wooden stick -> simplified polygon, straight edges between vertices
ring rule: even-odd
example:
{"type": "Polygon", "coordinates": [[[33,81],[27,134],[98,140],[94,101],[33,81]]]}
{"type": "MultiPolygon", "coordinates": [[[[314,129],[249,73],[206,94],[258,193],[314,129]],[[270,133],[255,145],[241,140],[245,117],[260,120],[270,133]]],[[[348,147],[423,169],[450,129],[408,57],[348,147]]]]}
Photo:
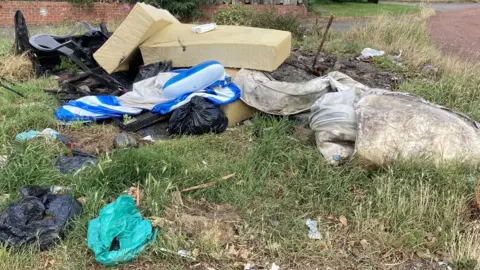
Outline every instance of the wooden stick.
{"type": "Polygon", "coordinates": [[[140,191],[139,182],[137,182],[136,193],[136,199],[137,205],[138,207],[141,203],[140,202],[140,191]]]}
{"type": "Polygon", "coordinates": [[[332,13],[329,20],[320,44],[317,50],[312,66],[312,70],[315,71],[316,69],[316,63],[319,55],[322,49],[327,36],[327,34],[332,24],[333,20],[335,17],[332,13]]]}
{"type": "Polygon", "coordinates": [[[235,173],[222,177],[221,179],[213,181],[199,185],[184,189],[180,192],[185,192],[194,190],[201,189],[213,186],[222,181],[222,180],[226,180],[236,175],[235,174],[235,173]]]}

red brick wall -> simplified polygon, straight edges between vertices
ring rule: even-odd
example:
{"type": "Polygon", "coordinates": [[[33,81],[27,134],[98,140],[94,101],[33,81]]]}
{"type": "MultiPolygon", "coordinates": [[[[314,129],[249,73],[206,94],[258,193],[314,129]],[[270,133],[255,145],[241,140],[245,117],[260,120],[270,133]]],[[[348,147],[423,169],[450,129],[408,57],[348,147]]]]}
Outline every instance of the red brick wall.
{"type": "Polygon", "coordinates": [[[75,7],[67,2],[25,1],[0,1],[0,25],[13,25],[14,14],[17,9],[21,10],[28,24],[49,24],[67,22],[90,21],[106,21],[123,20],[128,14],[132,6],[128,4],[118,3],[95,3],[93,9],[87,10],[75,7]]]}
{"type": "MultiPolygon", "coordinates": [[[[87,10],[75,7],[66,2],[27,1],[4,1],[0,0],[0,25],[13,25],[13,20],[14,14],[17,9],[21,10],[28,24],[50,24],[66,22],[91,21],[113,21],[122,20],[126,17],[133,6],[129,4],[117,3],[95,3],[93,9],[87,10]]],[[[301,5],[276,5],[277,14],[281,15],[289,13],[295,14],[303,17],[307,17],[307,11],[305,6],[301,5]]],[[[226,7],[226,5],[218,5],[214,6],[201,6],[200,9],[209,17],[213,16],[217,9],[226,7]]],[[[263,10],[273,6],[269,5],[251,5],[258,10],[263,10]]]]}

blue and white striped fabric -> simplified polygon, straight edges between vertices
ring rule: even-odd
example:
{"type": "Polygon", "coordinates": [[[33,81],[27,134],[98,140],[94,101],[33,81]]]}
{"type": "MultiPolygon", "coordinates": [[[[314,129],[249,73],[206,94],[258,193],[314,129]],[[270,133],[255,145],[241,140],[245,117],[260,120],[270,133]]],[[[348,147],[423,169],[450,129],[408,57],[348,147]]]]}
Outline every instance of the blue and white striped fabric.
{"type": "Polygon", "coordinates": [[[118,117],[123,117],[123,115],[128,115],[133,116],[141,113],[142,109],[123,106],[120,104],[115,96],[87,96],[79,99],[70,101],[66,104],[60,107],[54,114],[57,119],[63,121],[83,121],[81,122],[96,120],[100,120],[118,117]]]}
{"type": "Polygon", "coordinates": [[[231,82],[231,78],[224,72],[224,68],[219,62],[213,61],[208,61],[186,70],[177,70],[159,74],[155,77],[151,78],[135,83],[133,87],[133,91],[127,93],[118,98],[114,96],[88,96],[69,102],[58,109],[55,113],[56,118],[62,121],[89,121],[120,117],[124,115],[128,115],[132,116],[140,114],[143,110],[150,110],[154,113],[165,114],[187,103],[195,96],[201,96],[218,105],[231,103],[240,97],[240,90],[237,85],[231,82]]]}

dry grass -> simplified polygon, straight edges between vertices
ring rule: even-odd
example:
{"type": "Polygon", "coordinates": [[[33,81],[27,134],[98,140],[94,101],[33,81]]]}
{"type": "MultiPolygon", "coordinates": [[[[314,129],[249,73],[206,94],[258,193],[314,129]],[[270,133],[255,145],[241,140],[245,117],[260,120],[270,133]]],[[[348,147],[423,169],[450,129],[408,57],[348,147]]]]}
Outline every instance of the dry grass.
{"type": "Polygon", "coordinates": [[[480,68],[480,63],[471,63],[456,56],[446,56],[433,46],[429,37],[427,22],[428,17],[434,14],[433,10],[425,7],[420,15],[408,16],[394,18],[387,16],[381,16],[372,20],[366,28],[355,28],[345,34],[344,41],[355,43],[362,42],[368,42],[368,45],[385,51],[391,54],[397,54],[399,49],[403,49],[403,58],[408,62],[410,66],[417,69],[421,69],[426,65],[432,65],[439,69],[445,75],[463,75],[470,74],[475,70],[480,68]]]}
{"type": "Polygon", "coordinates": [[[83,151],[90,154],[95,155],[111,152],[114,146],[114,140],[115,136],[119,134],[120,130],[116,126],[112,125],[91,125],[89,126],[76,126],[66,127],[60,130],[61,133],[72,140],[76,147],[80,148],[83,151]]]}
{"type": "Polygon", "coordinates": [[[0,77],[10,80],[15,81],[25,81],[31,79],[34,75],[32,62],[30,60],[27,55],[23,54],[24,55],[17,56],[11,55],[3,57],[0,57],[0,77]]]}

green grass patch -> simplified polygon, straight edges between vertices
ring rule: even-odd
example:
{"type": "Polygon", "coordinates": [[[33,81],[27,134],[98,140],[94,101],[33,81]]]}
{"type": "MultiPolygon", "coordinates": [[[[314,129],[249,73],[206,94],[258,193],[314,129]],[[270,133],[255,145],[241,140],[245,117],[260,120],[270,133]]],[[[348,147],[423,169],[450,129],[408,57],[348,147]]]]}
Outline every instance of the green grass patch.
{"type": "Polygon", "coordinates": [[[409,14],[418,13],[422,10],[419,7],[399,4],[383,3],[376,4],[363,2],[329,2],[319,1],[315,3],[314,10],[320,13],[321,16],[329,16],[331,13],[337,17],[369,17],[383,15],[402,15],[409,14]]]}
{"type": "MultiPolygon", "coordinates": [[[[24,99],[6,91],[0,91],[0,155],[9,155],[8,163],[0,169],[0,195],[10,194],[11,198],[0,206],[1,210],[18,198],[18,188],[28,184],[70,186],[75,197],[83,196],[88,200],[80,218],[74,221],[64,240],[49,251],[40,253],[31,248],[15,249],[0,247],[0,258],[5,269],[100,269],[86,243],[88,221],[98,216],[99,210],[129,187],[138,185],[146,191],[140,209],[144,216],[163,217],[170,208],[180,209],[177,191],[212,181],[233,173],[234,177],[207,188],[181,194],[184,202],[205,201],[212,205],[230,205],[241,221],[236,228],[237,236],[227,240],[234,244],[216,245],[189,234],[162,229],[154,245],[145,249],[137,259],[119,269],[189,269],[200,263],[216,269],[241,269],[246,261],[261,264],[274,262],[284,269],[388,269],[394,264],[409,270],[409,261],[419,262],[418,255],[427,260],[443,259],[458,267],[470,267],[480,256],[480,228],[470,211],[474,193],[480,174],[479,168],[458,165],[442,166],[420,162],[399,163],[373,171],[366,171],[351,164],[335,167],[326,164],[314,145],[296,136],[294,123],[286,118],[257,115],[250,126],[240,126],[217,135],[187,136],[134,149],[118,150],[102,156],[96,166],[87,168],[74,175],[63,175],[55,170],[55,158],[67,149],[53,140],[37,139],[24,143],[14,142],[15,134],[32,129],[56,128],[53,113],[59,104],[54,98],[43,93],[40,89],[56,87],[54,79],[40,78],[19,84],[17,90],[27,95],[24,99]],[[324,240],[316,241],[308,239],[307,218],[317,219],[324,240]],[[161,251],[162,247],[172,251],[199,249],[199,256],[196,262],[161,251]],[[245,259],[231,257],[228,252],[232,245],[246,247],[251,254],[245,259]],[[345,216],[349,227],[343,227],[336,217],[345,216]]],[[[359,53],[366,46],[384,50],[390,55],[403,48],[406,62],[409,70],[419,74],[400,85],[400,90],[416,94],[431,101],[468,114],[479,121],[480,77],[473,72],[459,76],[445,71],[448,63],[457,63],[440,59],[430,50],[424,23],[406,20],[399,24],[385,19],[375,26],[345,34],[330,34],[325,49],[352,56],[359,53]],[[438,75],[423,74],[421,66],[427,63],[440,68],[438,75]],[[373,38],[364,31],[376,33],[373,38]]],[[[376,65],[384,69],[397,70],[389,55],[377,58],[376,65]]],[[[12,41],[0,41],[0,51],[8,51],[12,41]]],[[[318,39],[307,37],[303,43],[318,44],[318,39]]]]}

